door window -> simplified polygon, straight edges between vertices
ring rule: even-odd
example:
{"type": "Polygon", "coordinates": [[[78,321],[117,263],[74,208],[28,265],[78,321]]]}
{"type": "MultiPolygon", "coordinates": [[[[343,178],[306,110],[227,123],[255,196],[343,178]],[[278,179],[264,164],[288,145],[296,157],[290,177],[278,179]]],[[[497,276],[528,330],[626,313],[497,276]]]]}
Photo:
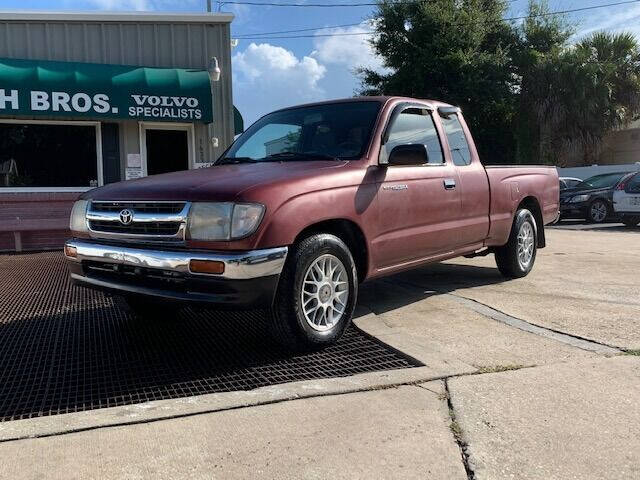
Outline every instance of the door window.
{"type": "Polygon", "coordinates": [[[442,122],[448,141],[452,159],[455,165],[459,166],[463,166],[471,164],[471,155],[469,146],[461,123],[457,114],[452,114],[447,116],[442,116],[442,122]]]}
{"type": "Polygon", "coordinates": [[[626,188],[627,192],[632,193],[640,193],[640,173],[632,177],[628,183],[626,188]]]}
{"type": "Polygon", "coordinates": [[[405,110],[396,117],[390,129],[389,136],[385,146],[388,155],[397,145],[415,144],[424,144],[427,150],[429,164],[444,164],[444,159],[441,144],[438,135],[432,116],[426,109],[416,108],[410,108],[405,110]]]}

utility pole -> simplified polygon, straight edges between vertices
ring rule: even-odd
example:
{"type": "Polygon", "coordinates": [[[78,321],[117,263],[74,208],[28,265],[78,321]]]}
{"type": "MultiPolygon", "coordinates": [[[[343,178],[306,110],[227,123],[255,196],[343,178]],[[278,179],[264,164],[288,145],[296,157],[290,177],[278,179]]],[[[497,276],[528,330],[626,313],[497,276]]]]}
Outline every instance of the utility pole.
{"type": "Polygon", "coordinates": [[[207,12],[211,13],[212,11],[212,0],[207,0],[207,12]]]}

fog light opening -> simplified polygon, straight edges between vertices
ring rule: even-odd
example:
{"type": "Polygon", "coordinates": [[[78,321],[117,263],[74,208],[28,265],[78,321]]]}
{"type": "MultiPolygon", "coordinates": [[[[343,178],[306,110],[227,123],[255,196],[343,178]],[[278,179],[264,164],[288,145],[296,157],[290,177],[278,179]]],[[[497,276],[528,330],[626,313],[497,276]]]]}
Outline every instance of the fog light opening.
{"type": "Polygon", "coordinates": [[[64,248],[64,252],[67,257],[73,258],[77,258],[77,248],[73,246],[67,245],[65,245],[64,248]]]}
{"type": "Polygon", "coordinates": [[[192,273],[207,274],[217,274],[215,275],[223,274],[225,270],[225,266],[224,262],[219,261],[207,260],[190,260],[189,268],[192,273]]]}

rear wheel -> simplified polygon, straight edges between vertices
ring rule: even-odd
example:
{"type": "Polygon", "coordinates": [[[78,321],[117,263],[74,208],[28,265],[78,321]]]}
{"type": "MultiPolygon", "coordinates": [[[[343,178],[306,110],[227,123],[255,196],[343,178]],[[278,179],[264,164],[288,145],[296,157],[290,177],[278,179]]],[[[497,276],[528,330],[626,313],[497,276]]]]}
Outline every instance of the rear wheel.
{"type": "Polygon", "coordinates": [[[592,223],[602,223],[606,220],[609,215],[609,208],[607,204],[603,199],[597,199],[592,202],[588,208],[587,212],[588,216],[588,220],[592,223]]]}
{"type": "Polygon", "coordinates": [[[333,344],[341,337],[351,321],[357,298],[357,272],[353,258],[347,246],[338,237],[328,234],[316,234],[305,239],[293,247],[281,275],[271,316],[271,329],[276,340],[285,347],[294,350],[314,350],[333,344]]]}
{"type": "Polygon", "coordinates": [[[623,224],[628,227],[636,227],[639,223],[640,225],[640,217],[630,217],[628,218],[623,218],[622,221],[623,224]]]}
{"type": "Polygon", "coordinates": [[[512,227],[508,242],[503,246],[496,249],[495,254],[496,263],[500,271],[505,277],[512,278],[520,278],[526,276],[532,269],[535,262],[537,251],[537,228],[535,219],[532,213],[526,209],[519,209],[516,214],[512,227]]]}

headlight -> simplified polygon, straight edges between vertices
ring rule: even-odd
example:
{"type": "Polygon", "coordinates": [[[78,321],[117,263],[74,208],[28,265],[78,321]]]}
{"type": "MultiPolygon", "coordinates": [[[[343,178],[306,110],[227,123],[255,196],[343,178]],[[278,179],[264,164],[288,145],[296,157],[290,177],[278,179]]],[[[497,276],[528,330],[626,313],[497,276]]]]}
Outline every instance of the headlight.
{"type": "Polygon", "coordinates": [[[264,206],[257,204],[209,203],[196,202],[192,204],[189,216],[188,231],[188,237],[193,240],[214,241],[226,241],[245,237],[253,233],[261,222],[264,211],[264,206]]]}
{"type": "Polygon", "coordinates": [[[581,195],[579,195],[575,196],[570,199],[570,203],[574,203],[585,202],[589,200],[590,196],[591,195],[585,194],[581,195]]]}
{"type": "Polygon", "coordinates": [[[86,214],[89,202],[86,200],[79,200],[74,203],[71,213],[70,220],[70,230],[77,232],[87,232],[86,214]]]}

